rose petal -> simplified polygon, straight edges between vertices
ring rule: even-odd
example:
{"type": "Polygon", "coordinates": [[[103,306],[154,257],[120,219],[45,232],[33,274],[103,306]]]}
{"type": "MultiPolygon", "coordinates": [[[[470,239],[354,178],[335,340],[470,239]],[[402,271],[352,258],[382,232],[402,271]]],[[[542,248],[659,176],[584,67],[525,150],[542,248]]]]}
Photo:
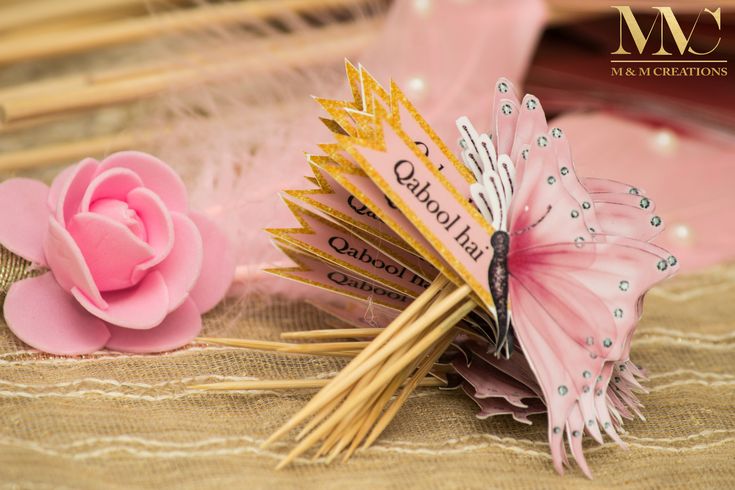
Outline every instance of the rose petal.
{"type": "Polygon", "coordinates": [[[91,315],[81,307],[73,297],[61,288],[50,272],[42,275],[17,282],[12,285],[5,300],[4,315],[9,328],[24,342],[35,348],[48,353],[63,355],[77,355],[93,352],[103,347],[111,336],[105,323],[91,315]]]}
{"type": "Polygon", "coordinates": [[[161,273],[167,286],[169,294],[169,311],[178,307],[188,296],[189,291],[193,288],[201,271],[202,263],[203,249],[201,236],[197,227],[188,217],[178,213],[172,213],[175,239],[173,247],[169,254],[154,270],[161,273]]]}
{"type": "Polygon", "coordinates": [[[118,167],[130,169],[140,177],[144,185],[158,195],[171,211],[186,212],[188,208],[186,188],[180,178],[170,167],[160,160],[145,153],[133,151],[125,151],[113,154],[103,160],[100,165],[98,173],[109,169],[118,167]]]}
{"type": "Polygon", "coordinates": [[[70,178],[75,174],[77,165],[71,165],[65,168],[53,179],[49,192],[47,200],[48,209],[49,209],[51,213],[55,213],[56,208],[58,204],[60,195],[70,178]]]}
{"type": "Polygon", "coordinates": [[[126,202],[113,199],[100,199],[93,202],[90,207],[89,212],[105,217],[124,226],[132,232],[132,234],[147,244],[147,236],[145,226],[140,218],[134,210],[130,209],[126,202]]]}
{"type": "Polygon", "coordinates": [[[82,212],[72,217],[68,224],[67,230],[81,251],[88,268],[97,287],[101,291],[112,291],[132,287],[141,277],[132,278],[138,265],[149,259],[154,253],[153,248],[135,236],[133,232],[124,225],[99,214],[82,212]]]}
{"type": "Polygon", "coordinates": [[[0,215],[0,243],[11,252],[37,264],[45,265],[46,261],[43,252],[43,240],[48,222],[49,212],[46,206],[47,197],[49,190],[47,186],[41,182],[34,180],[22,178],[14,178],[0,183],[0,215]]]}
{"type": "Polygon", "coordinates": [[[79,211],[82,199],[89,184],[92,180],[98,167],[98,162],[93,159],[89,158],[82,161],[74,167],[74,171],[63,184],[61,188],[55,210],[57,221],[62,225],[66,225],[67,221],[77,212],[79,211]]]}
{"type": "Polygon", "coordinates": [[[72,288],[71,292],[77,300],[88,312],[110,324],[122,327],[136,329],[149,329],[155,327],[161,323],[168,312],[168,294],[166,286],[160,273],[153,271],[147,274],[138,285],[123,290],[106,292],[103,296],[108,305],[105,309],[99,308],[91,302],[76,288],[72,288]]]}
{"type": "Polygon", "coordinates": [[[191,299],[187,299],[182,305],[168,315],[161,324],[154,328],[147,330],[135,330],[109,325],[111,336],[106,345],[107,349],[136,353],[147,353],[160,352],[175,349],[187,344],[197,336],[201,330],[202,325],[201,316],[195,304],[191,299]]]}
{"type": "Polygon", "coordinates": [[[97,174],[90,183],[85,192],[81,204],[81,211],[85,212],[90,210],[91,203],[99,199],[113,199],[124,201],[129,192],[138,187],[143,185],[142,180],[133,171],[123,168],[114,168],[97,174]]]}
{"type": "Polygon", "coordinates": [[[81,251],[71,236],[54,218],[50,217],[47,231],[44,241],[44,252],[48,266],[50,267],[56,280],[63,289],[69,291],[73,288],[77,289],[93,303],[99,307],[103,308],[107,306],[94,281],[91,273],[85,261],[81,251]]]}
{"type": "Polygon", "coordinates": [[[210,310],[222,300],[233,281],[235,269],[235,256],[229,239],[215,223],[203,215],[191,211],[189,216],[198,228],[202,238],[203,250],[203,260],[201,273],[194,287],[189,293],[202,314],[210,310]]]}
{"type": "Polygon", "coordinates": [[[144,224],[148,243],[154,251],[154,256],[140,266],[138,270],[143,271],[157,265],[170,253],[174,243],[174,227],[171,215],[162,200],[149,189],[143,188],[136,188],[130,192],[126,198],[127,203],[130,208],[136,211],[140,220],[144,224]]]}

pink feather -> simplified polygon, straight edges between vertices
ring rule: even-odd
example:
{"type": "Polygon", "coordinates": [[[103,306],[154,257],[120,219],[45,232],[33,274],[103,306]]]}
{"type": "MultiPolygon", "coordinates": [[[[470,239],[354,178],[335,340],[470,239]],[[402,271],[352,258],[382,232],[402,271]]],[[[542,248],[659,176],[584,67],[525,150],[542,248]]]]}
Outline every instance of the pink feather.
{"type": "Polygon", "coordinates": [[[178,168],[190,185],[193,207],[203,210],[230,232],[239,264],[238,278],[230,293],[240,296],[253,289],[299,296],[308,294],[311,290],[262,273],[262,267],[291,265],[270,243],[262,228],[297,224],[279,198],[280,190],[311,187],[305,180],[304,152],[316,151],[318,144],[331,138],[317,118],[322,114],[311,94],[334,98],[345,95],[343,58],[367,62],[385,82],[390,76],[401,82],[419,76],[427,83],[427,91],[417,105],[435,125],[441,137],[453,136],[453,116],[459,112],[487,119],[491,103],[484,97],[490,81],[505,72],[519,79],[525,70],[546,13],[540,0],[496,0],[479,3],[433,2],[429,15],[415,8],[415,1],[399,0],[394,2],[383,28],[370,24],[381,17],[381,2],[369,2],[366,8],[355,8],[346,14],[352,21],[340,24],[346,13],[287,17],[274,22],[258,22],[243,30],[214,33],[205,38],[186,38],[179,41],[206,59],[241,50],[243,58],[254,54],[253,43],[281,43],[302,35],[314,48],[287,62],[285,57],[262,58],[242,66],[220,66],[202,76],[207,81],[173,91],[164,98],[165,112],[150,115],[151,120],[169,128],[160,138],[155,153],[178,168]],[[372,35],[374,40],[359,55],[351,38],[372,35]],[[328,54],[317,47],[326,29],[338,29],[327,38],[333,47],[328,54]],[[513,38],[513,44],[490,42],[501,37],[513,38]]]}

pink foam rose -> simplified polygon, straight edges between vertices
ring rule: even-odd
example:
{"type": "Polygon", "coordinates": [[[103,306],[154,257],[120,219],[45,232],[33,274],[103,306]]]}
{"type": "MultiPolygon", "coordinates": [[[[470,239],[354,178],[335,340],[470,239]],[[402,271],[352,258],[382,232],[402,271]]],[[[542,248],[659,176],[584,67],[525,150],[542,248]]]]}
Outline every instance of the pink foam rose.
{"type": "Polygon", "coordinates": [[[12,252],[51,271],[12,284],[5,300],[4,316],[11,330],[23,341],[35,348],[53,354],[74,355],[92,352],[104,347],[122,351],[142,353],[170,350],[190,342],[201,330],[201,315],[215,306],[225,295],[234,275],[234,255],[225,234],[205,216],[189,211],[186,190],[179,176],[163,162],[145,153],[127,151],[114,154],[100,162],[86,159],[60,173],[50,187],[30,179],[10,179],[0,184],[0,208],[10,212],[0,213],[0,243],[12,252]]]}

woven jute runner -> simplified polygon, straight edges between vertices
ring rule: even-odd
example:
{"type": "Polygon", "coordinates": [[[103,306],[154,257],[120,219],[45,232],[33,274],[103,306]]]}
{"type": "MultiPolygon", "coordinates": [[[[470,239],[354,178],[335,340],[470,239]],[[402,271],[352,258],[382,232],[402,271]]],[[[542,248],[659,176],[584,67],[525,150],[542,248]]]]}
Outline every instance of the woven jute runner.
{"type": "MultiPolygon", "coordinates": [[[[735,484],[735,270],[735,263],[695,275],[681,276],[648,294],[644,318],[634,341],[633,358],[650,373],[649,394],[642,395],[647,422],[627,422],[623,438],[631,448],[625,452],[609,441],[600,446],[589,440],[585,453],[596,477],[590,482],[575,468],[561,478],[552,471],[543,416],[534,417],[532,426],[521,425],[505,415],[484,421],[476,420],[474,403],[461,394],[429,388],[417,390],[375,446],[359,453],[347,464],[300,459],[292,467],[276,472],[272,468],[293,444],[287,441],[265,451],[258,444],[307,401],[312,391],[260,392],[216,394],[191,390],[193,384],[223,380],[328,377],[340,368],[341,360],[292,355],[274,355],[239,349],[194,345],[163,355],[126,355],[102,352],[80,358],[59,358],[36,353],[15,339],[4,324],[0,326],[0,488],[164,488],[191,489],[214,488],[424,488],[631,488],[728,488],[735,484]]],[[[311,306],[276,298],[257,298],[248,302],[228,303],[207,316],[204,334],[276,340],[282,331],[324,327],[326,317],[311,306]]]]}

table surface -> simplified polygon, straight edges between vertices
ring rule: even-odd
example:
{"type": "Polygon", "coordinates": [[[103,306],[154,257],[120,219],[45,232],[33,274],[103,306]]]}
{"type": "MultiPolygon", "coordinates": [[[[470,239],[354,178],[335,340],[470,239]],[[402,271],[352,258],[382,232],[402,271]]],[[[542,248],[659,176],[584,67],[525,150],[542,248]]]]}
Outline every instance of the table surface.
{"type": "MultiPolygon", "coordinates": [[[[357,453],[347,464],[302,458],[286,470],[274,471],[273,467],[294,443],[290,440],[262,450],[258,444],[306,402],[311,392],[200,393],[190,386],[205,381],[329,376],[341,366],[338,360],[292,355],[281,356],[240,349],[193,345],[168,354],[143,356],[101,352],[81,358],[50,357],[32,351],[15,339],[4,324],[0,331],[0,488],[222,488],[228,485],[247,488],[606,488],[622,486],[629,488],[723,488],[735,486],[735,360],[733,354],[735,347],[735,267],[734,263],[694,275],[678,277],[648,294],[645,313],[634,342],[633,360],[648,369],[650,393],[641,396],[647,420],[626,423],[627,452],[607,440],[601,447],[587,440],[585,453],[596,478],[590,482],[574,467],[560,478],[550,466],[544,416],[533,417],[533,426],[521,425],[506,415],[483,421],[476,419],[474,403],[461,394],[429,388],[417,390],[374,447],[357,453]]],[[[281,331],[320,327],[326,318],[308,305],[274,299],[225,304],[206,317],[205,335],[276,339],[281,331]]]]}

